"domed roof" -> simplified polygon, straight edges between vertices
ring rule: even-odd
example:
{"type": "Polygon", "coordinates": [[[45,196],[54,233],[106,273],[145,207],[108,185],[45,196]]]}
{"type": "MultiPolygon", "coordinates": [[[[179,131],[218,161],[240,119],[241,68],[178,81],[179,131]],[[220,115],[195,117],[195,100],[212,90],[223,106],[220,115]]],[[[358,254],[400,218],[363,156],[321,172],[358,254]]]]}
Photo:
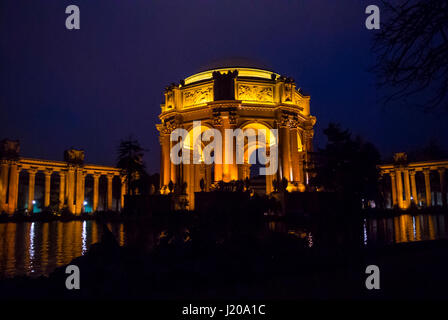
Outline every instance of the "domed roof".
{"type": "Polygon", "coordinates": [[[202,72],[210,70],[225,68],[237,67],[244,68],[249,68],[273,71],[271,67],[264,63],[258,60],[252,58],[242,57],[230,57],[226,58],[218,59],[212,61],[206,65],[199,68],[196,72],[202,72]]]}

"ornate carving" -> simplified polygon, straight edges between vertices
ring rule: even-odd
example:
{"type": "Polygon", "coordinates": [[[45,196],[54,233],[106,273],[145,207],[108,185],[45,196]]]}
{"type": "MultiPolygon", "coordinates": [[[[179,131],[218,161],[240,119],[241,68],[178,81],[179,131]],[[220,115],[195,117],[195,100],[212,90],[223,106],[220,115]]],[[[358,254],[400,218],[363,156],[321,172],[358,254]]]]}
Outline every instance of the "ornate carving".
{"type": "Polygon", "coordinates": [[[288,102],[293,102],[293,84],[291,83],[285,83],[283,98],[283,101],[288,102]]]}
{"type": "Polygon", "coordinates": [[[257,101],[269,102],[273,102],[273,88],[270,86],[247,85],[240,84],[238,87],[238,97],[240,100],[257,101]]]}
{"type": "Polygon", "coordinates": [[[232,125],[236,125],[237,123],[238,117],[236,113],[237,112],[231,111],[229,113],[229,123],[232,125]]]}
{"type": "Polygon", "coordinates": [[[394,157],[394,162],[398,164],[408,163],[407,162],[407,154],[404,152],[400,152],[402,153],[395,153],[393,157],[394,157]]]}
{"type": "Polygon", "coordinates": [[[213,125],[216,126],[221,126],[222,124],[222,120],[221,113],[219,111],[215,111],[214,113],[213,111],[213,116],[212,121],[213,119],[213,125]]]}
{"type": "Polygon", "coordinates": [[[203,88],[199,88],[190,90],[184,92],[184,107],[189,106],[195,105],[212,101],[213,93],[213,88],[211,87],[201,87],[203,88]]]}
{"type": "Polygon", "coordinates": [[[171,90],[166,92],[166,107],[169,108],[173,108],[174,104],[174,92],[171,90]]]}
{"type": "Polygon", "coordinates": [[[177,123],[173,120],[173,121],[168,122],[164,125],[166,125],[166,129],[168,133],[170,133],[178,127],[177,123]]]}
{"type": "Polygon", "coordinates": [[[297,118],[296,116],[294,117],[290,120],[290,127],[293,128],[298,128],[299,124],[298,116],[297,118]]]}
{"type": "Polygon", "coordinates": [[[0,158],[5,159],[9,159],[13,160],[18,159],[19,155],[20,147],[20,142],[17,140],[11,140],[5,139],[0,142],[0,158]]]}
{"type": "Polygon", "coordinates": [[[289,127],[290,125],[290,120],[288,115],[282,114],[279,120],[279,127],[289,127]]]}
{"type": "Polygon", "coordinates": [[[66,150],[64,153],[64,160],[70,164],[81,165],[84,163],[85,155],[85,154],[84,150],[79,150],[73,148],[66,150]]]}

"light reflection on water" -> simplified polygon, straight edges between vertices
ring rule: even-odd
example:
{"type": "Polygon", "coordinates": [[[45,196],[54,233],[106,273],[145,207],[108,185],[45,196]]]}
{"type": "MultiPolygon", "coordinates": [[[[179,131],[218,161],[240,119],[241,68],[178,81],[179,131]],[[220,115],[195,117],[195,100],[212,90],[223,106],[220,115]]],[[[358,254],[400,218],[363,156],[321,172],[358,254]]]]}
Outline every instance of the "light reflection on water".
{"type": "Polygon", "coordinates": [[[401,214],[403,215],[386,218],[371,218],[367,219],[366,228],[367,237],[366,239],[367,245],[410,242],[443,239],[448,239],[447,220],[447,215],[420,215],[412,216],[408,214],[401,214]]]}
{"type": "MultiPolygon", "coordinates": [[[[0,223],[0,278],[10,277],[18,275],[29,275],[33,276],[48,275],[57,267],[67,264],[73,259],[86,253],[92,244],[96,243],[101,239],[102,227],[94,221],[71,221],[69,222],[34,222],[12,223],[0,223]]],[[[154,234],[148,230],[139,234],[135,233],[136,227],[130,223],[127,227],[124,223],[109,223],[108,226],[121,246],[134,243],[144,243],[144,247],[149,250],[154,245],[154,234]]]]}
{"type": "MultiPolygon", "coordinates": [[[[48,222],[0,223],[0,278],[11,277],[18,275],[29,275],[36,276],[49,274],[57,267],[67,264],[73,259],[86,253],[92,244],[101,240],[102,228],[96,221],[72,221],[70,222],[48,222]]],[[[361,227],[365,246],[448,238],[448,225],[446,215],[421,215],[413,216],[405,214],[399,216],[386,218],[372,218],[364,219],[361,227]]],[[[107,224],[121,246],[126,245],[137,245],[142,249],[151,250],[165,231],[161,230],[156,231],[152,227],[134,222],[132,223],[111,223],[107,224]]],[[[306,228],[291,227],[283,223],[271,222],[266,225],[268,231],[287,233],[292,236],[306,240],[307,246],[311,247],[319,243],[319,236],[314,232],[306,228]]]]}

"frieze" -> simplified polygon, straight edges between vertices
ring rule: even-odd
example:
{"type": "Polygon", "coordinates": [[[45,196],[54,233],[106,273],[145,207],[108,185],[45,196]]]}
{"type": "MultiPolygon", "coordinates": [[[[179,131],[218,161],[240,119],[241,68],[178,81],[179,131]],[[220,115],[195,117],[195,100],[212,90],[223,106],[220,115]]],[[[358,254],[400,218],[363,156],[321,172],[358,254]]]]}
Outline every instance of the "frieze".
{"type": "Polygon", "coordinates": [[[238,84],[238,99],[241,100],[254,101],[273,102],[273,87],[271,86],[248,85],[245,84],[238,84]]]}
{"type": "Polygon", "coordinates": [[[186,91],[184,91],[183,96],[184,100],[183,103],[184,107],[205,103],[209,102],[213,100],[213,88],[211,87],[203,87],[201,88],[193,89],[186,91]]]}

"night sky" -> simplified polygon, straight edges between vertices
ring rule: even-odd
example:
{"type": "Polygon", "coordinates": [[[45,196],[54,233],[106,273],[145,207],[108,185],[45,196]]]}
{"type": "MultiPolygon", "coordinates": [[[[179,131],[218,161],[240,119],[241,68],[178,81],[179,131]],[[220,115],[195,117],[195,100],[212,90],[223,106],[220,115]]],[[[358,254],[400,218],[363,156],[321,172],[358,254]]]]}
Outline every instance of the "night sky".
{"type": "Polygon", "coordinates": [[[150,174],[159,170],[159,146],[156,125],[165,86],[188,76],[213,60],[236,56],[254,59],[272,67],[276,72],[293,77],[302,89],[311,95],[311,113],[317,117],[316,145],[321,146],[326,142],[321,132],[330,121],[338,122],[378,146],[385,158],[395,151],[407,150],[426,144],[433,138],[447,148],[446,114],[426,114],[399,103],[385,107],[379,103],[380,94],[375,87],[375,78],[368,70],[376,60],[371,50],[372,31],[367,30],[364,25],[366,6],[377,1],[346,0],[255,1],[237,0],[232,1],[80,0],[0,0],[0,138],[20,139],[22,156],[62,160],[63,150],[72,146],[86,150],[86,162],[114,165],[118,142],[132,133],[149,151],[145,159],[150,174]],[[66,30],[65,25],[65,7],[71,4],[79,5],[81,13],[81,30],[66,30]]]}

